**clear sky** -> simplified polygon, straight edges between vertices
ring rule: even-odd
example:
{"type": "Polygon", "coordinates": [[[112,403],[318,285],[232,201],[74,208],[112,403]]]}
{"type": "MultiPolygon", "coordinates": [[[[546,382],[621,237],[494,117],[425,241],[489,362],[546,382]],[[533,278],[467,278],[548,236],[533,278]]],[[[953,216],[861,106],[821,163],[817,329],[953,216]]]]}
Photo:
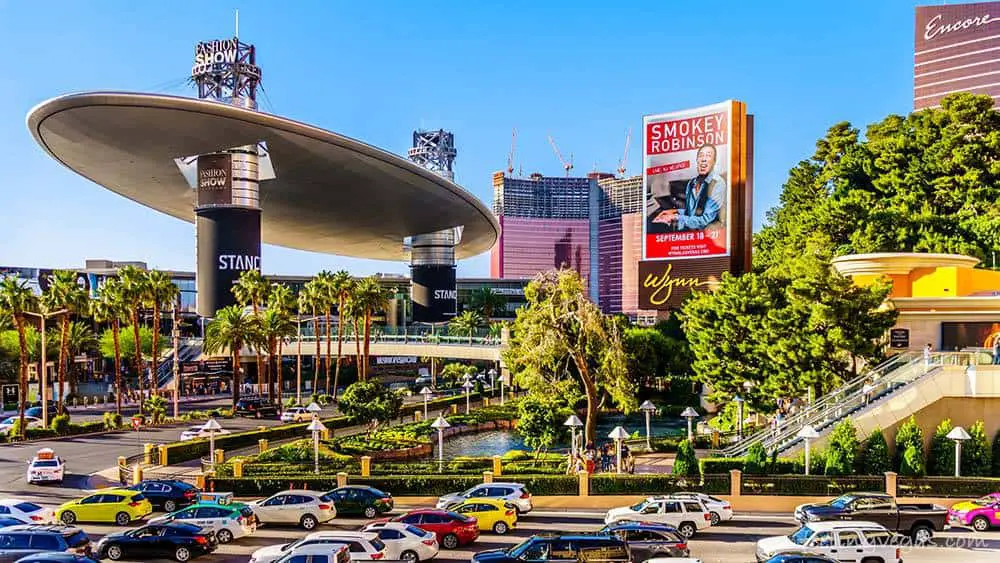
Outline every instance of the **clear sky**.
{"type": "MultiPolygon", "coordinates": [[[[77,91],[108,89],[196,95],[185,83],[197,41],[232,37],[234,8],[240,10],[240,38],[257,46],[266,97],[262,109],[341,133],[404,155],[415,127],[453,130],[457,143],[456,180],[488,204],[492,201],[491,173],[506,167],[512,127],[518,131],[515,167],[552,176],[563,172],[545,137],[551,133],[563,154],[573,154],[577,173],[614,169],[623,151],[626,128],[632,127],[634,137],[628,163],[629,173],[639,172],[641,116],[734,99],[744,100],[756,118],[755,215],[758,229],[768,208],[774,205],[788,169],[813,152],[815,142],[831,124],[845,120],[861,125],[911,109],[914,2],[902,0],[844,0],[836,2],[658,0],[625,2],[507,0],[503,2],[437,1],[199,1],[141,2],[126,0],[24,2],[0,0],[0,161],[5,176],[0,182],[0,266],[78,267],[88,258],[147,261],[151,267],[194,270],[194,226],[132,203],[77,176],[46,156],[27,132],[23,119],[30,107],[52,96],[77,91]]],[[[307,274],[344,267],[358,274],[405,271],[405,264],[349,259],[264,246],[262,261],[264,273],[307,274]]],[[[488,276],[488,254],[460,263],[459,277],[488,276]]]]}

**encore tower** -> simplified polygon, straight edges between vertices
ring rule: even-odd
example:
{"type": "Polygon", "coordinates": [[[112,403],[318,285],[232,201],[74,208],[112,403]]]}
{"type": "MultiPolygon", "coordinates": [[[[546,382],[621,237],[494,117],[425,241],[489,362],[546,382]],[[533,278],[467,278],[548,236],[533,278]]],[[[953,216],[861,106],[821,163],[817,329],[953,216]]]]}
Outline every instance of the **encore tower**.
{"type": "Polygon", "coordinates": [[[964,4],[923,6],[916,8],[915,21],[914,84],[914,110],[939,106],[941,97],[954,92],[968,92],[991,95],[994,99],[1000,97],[1000,1],[964,4]]]}

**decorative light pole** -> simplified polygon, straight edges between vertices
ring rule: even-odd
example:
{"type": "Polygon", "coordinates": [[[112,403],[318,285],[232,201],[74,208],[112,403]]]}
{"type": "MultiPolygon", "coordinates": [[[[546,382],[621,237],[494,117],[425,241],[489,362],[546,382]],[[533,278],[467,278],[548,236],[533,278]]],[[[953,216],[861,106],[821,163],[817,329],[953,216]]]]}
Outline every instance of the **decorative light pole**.
{"type": "Polygon", "coordinates": [[[487,374],[490,378],[491,394],[495,393],[496,385],[496,381],[497,371],[492,368],[488,370],[487,374]]]}
{"type": "Polygon", "coordinates": [[[569,427],[571,434],[571,451],[574,458],[576,457],[578,450],[576,439],[576,429],[582,427],[583,423],[576,414],[571,414],[564,423],[564,426],[569,427]]]}
{"type": "Polygon", "coordinates": [[[474,386],[468,378],[462,386],[465,391],[466,399],[466,414],[469,414],[471,409],[471,391],[474,386]]]}
{"type": "Polygon", "coordinates": [[[214,470],[215,459],[214,452],[214,434],[223,429],[214,417],[208,420],[201,428],[201,432],[208,432],[210,439],[210,463],[214,470]]]}
{"type": "Polygon", "coordinates": [[[651,401],[647,400],[640,405],[640,410],[645,414],[646,446],[647,450],[652,450],[651,443],[651,416],[656,410],[655,406],[651,401]]]}
{"type": "Polygon", "coordinates": [[[621,457],[623,440],[628,439],[630,434],[621,426],[616,426],[608,436],[614,440],[616,445],[616,472],[620,474],[622,471],[622,461],[621,457]]]}
{"type": "Polygon", "coordinates": [[[425,421],[428,417],[428,403],[430,398],[434,393],[429,387],[425,386],[418,392],[423,396],[423,416],[425,421]]]}
{"type": "Polygon", "coordinates": [[[805,425],[799,431],[796,436],[804,440],[805,456],[805,475],[810,475],[810,446],[811,440],[818,438],[820,433],[811,425],[805,425]]]}
{"type": "Polygon", "coordinates": [[[742,441],[743,433],[743,399],[738,395],[733,397],[733,401],[737,404],[738,408],[737,433],[737,441],[742,441]]]}
{"type": "Polygon", "coordinates": [[[319,474],[318,451],[319,441],[319,437],[321,433],[327,430],[327,429],[319,419],[318,417],[315,417],[306,429],[312,432],[314,445],[314,474],[319,474]]]}
{"type": "Polygon", "coordinates": [[[694,408],[689,406],[680,415],[687,420],[688,440],[691,445],[694,446],[693,419],[698,418],[700,415],[694,408]]]}
{"type": "Polygon", "coordinates": [[[955,452],[954,477],[960,477],[961,448],[963,441],[971,439],[971,437],[967,431],[962,426],[956,426],[945,436],[955,442],[955,452]]]}
{"type": "Polygon", "coordinates": [[[438,450],[439,472],[443,471],[444,452],[443,451],[443,430],[451,426],[443,416],[440,415],[430,426],[438,431],[438,450]]]}
{"type": "Polygon", "coordinates": [[[314,420],[318,420],[320,411],[321,412],[322,408],[315,402],[311,402],[305,409],[312,414],[314,420]]]}

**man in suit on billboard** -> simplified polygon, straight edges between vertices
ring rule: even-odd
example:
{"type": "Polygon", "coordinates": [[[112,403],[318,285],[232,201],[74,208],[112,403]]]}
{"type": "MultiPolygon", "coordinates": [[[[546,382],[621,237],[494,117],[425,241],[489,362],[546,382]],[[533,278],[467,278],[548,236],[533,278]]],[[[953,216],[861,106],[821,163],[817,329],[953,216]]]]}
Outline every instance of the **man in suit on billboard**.
{"type": "Polygon", "coordinates": [[[655,214],[652,222],[670,225],[671,230],[681,231],[686,230],[703,230],[711,224],[724,222],[724,210],[728,188],[725,181],[715,170],[717,151],[715,145],[705,144],[698,149],[695,160],[697,175],[686,183],[683,207],[663,210],[655,214]]]}

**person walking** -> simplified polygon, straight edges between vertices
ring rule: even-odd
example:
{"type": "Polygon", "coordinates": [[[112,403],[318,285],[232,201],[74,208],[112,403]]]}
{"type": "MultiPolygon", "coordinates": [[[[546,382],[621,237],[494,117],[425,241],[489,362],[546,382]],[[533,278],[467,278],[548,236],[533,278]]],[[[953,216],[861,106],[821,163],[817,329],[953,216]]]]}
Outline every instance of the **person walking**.
{"type": "Polygon", "coordinates": [[[872,399],[872,395],[875,388],[874,384],[871,378],[867,378],[862,388],[863,398],[863,405],[866,406],[870,403],[872,399]]]}
{"type": "Polygon", "coordinates": [[[993,365],[1000,365],[1000,334],[994,334],[993,349],[993,365]]]}

